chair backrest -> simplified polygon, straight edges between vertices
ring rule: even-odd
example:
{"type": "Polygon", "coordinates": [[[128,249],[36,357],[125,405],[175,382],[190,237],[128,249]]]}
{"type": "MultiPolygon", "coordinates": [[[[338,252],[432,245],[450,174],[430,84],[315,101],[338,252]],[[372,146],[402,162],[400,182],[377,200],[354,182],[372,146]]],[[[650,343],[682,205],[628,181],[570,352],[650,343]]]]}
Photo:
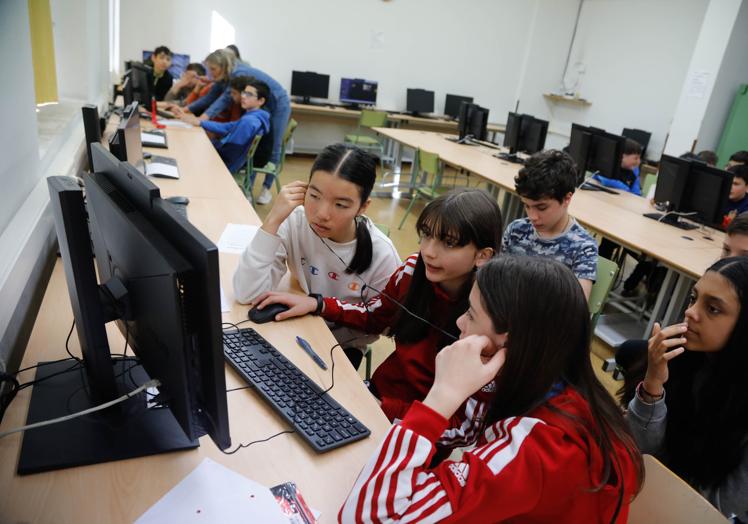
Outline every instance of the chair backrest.
{"type": "Polygon", "coordinates": [[[657,180],[657,175],[652,173],[647,173],[644,178],[641,185],[642,196],[646,197],[649,193],[650,189],[656,184],[657,180]]]}
{"type": "Polygon", "coordinates": [[[386,126],[387,120],[387,113],[383,111],[369,110],[365,109],[361,111],[361,115],[359,121],[359,127],[382,127],[386,126]]]}
{"type": "Polygon", "coordinates": [[[281,149],[281,153],[279,163],[276,170],[276,174],[279,175],[282,169],[285,162],[286,150],[287,145],[293,134],[298,124],[298,123],[294,118],[290,119],[284,132],[281,149]]]}
{"type": "Polygon", "coordinates": [[[263,136],[262,134],[256,134],[254,138],[253,139],[247,154],[248,161],[253,158],[255,154],[259,144],[263,136]]]}
{"type": "Polygon", "coordinates": [[[596,280],[592,287],[588,301],[589,310],[592,318],[596,320],[600,313],[615,279],[618,271],[618,265],[612,261],[602,257],[598,257],[596,280]]]}
{"type": "Polygon", "coordinates": [[[418,169],[432,175],[437,175],[439,171],[439,166],[440,166],[438,154],[426,151],[422,149],[417,149],[418,161],[418,169]]]}

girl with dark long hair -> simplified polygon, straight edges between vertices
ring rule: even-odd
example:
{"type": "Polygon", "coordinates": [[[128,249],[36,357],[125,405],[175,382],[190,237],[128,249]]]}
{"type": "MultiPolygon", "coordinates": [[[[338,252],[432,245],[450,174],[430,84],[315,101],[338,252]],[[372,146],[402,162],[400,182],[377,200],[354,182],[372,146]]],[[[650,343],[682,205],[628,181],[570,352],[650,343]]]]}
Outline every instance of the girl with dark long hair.
{"type": "Polygon", "coordinates": [[[590,325],[587,303],[574,273],[560,263],[546,258],[502,256],[481,266],[470,295],[468,311],[457,320],[462,338],[441,351],[437,357],[434,383],[423,402],[415,402],[399,424],[394,426],[360,475],[339,514],[340,522],[365,522],[393,520],[428,522],[627,522],[628,506],[642,483],[642,459],[618,407],[594,375],[589,356],[590,325]],[[461,461],[445,461],[431,468],[436,442],[451,417],[470,396],[488,384],[492,393],[478,447],[463,454],[461,461]]]}
{"type": "MultiPolygon", "coordinates": [[[[699,491],[726,516],[736,515],[742,522],[748,522],[748,306],[748,257],[732,257],[722,259],[711,266],[694,286],[684,322],[663,328],[657,323],[648,342],[646,371],[629,404],[627,419],[642,452],[655,454],[671,469],[699,491]]],[[[627,374],[627,383],[633,379],[627,374]]]]}

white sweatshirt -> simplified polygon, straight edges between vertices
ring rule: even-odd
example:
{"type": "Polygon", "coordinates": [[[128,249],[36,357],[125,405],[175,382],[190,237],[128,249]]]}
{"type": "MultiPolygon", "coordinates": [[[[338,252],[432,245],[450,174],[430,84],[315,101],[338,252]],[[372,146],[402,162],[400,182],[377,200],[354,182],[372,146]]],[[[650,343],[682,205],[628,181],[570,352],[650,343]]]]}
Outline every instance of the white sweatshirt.
{"type": "MultiPolygon", "coordinates": [[[[361,274],[346,274],[345,270],[355,254],[357,240],[339,244],[329,239],[323,241],[309,226],[303,207],[299,205],[280,226],[277,235],[272,235],[260,228],[242,255],[233,279],[233,283],[236,300],[242,303],[249,303],[263,292],[275,289],[288,268],[305,293],[318,293],[325,297],[332,297],[356,303],[368,300],[378,294],[374,289],[382,290],[390,277],[398,268],[401,262],[398,254],[390,239],[367,218],[366,222],[372,241],[372,261],[370,267],[361,274]]],[[[346,328],[330,325],[333,335],[342,343],[363,333],[346,328]]],[[[377,335],[371,335],[343,346],[363,348],[376,339],[377,335]]]]}

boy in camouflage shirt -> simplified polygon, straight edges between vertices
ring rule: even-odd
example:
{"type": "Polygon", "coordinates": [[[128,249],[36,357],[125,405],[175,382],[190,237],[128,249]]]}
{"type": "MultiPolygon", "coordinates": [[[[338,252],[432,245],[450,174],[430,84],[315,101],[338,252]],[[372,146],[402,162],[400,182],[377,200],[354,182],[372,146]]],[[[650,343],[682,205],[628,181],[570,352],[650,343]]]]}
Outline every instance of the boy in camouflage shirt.
{"type": "Polygon", "coordinates": [[[551,150],[532,155],[515,178],[515,188],[524,206],[528,218],[515,219],[506,229],[503,238],[503,253],[549,257],[561,262],[571,269],[579,281],[587,298],[596,277],[598,245],[591,235],[568,214],[568,207],[575,189],[576,168],[570,156],[559,151],[551,150]]]}

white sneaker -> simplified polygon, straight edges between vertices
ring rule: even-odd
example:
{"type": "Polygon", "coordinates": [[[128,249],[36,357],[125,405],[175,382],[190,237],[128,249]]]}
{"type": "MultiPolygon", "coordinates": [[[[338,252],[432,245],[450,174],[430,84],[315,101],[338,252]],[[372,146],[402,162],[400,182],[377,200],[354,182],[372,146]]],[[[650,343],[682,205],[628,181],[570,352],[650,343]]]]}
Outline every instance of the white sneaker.
{"type": "Polygon", "coordinates": [[[265,205],[271,202],[272,198],[272,196],[271,191],[267,188],[263,186],[263,188],[260,194],[256,199],[257,204],[264,205],[265,205]]]}

